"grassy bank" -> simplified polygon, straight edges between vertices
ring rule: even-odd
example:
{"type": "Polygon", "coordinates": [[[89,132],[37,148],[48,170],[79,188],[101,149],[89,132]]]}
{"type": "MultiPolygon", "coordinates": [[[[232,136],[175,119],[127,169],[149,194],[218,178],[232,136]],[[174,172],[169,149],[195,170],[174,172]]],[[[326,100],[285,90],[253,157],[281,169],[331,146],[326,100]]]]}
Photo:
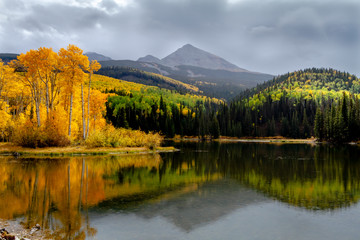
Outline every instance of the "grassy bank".
{"type": "Polygon", "coordinates": [[[0,143],[0,155],[38,156],[67,156],[90,155],[98,155],[119,154],[148,153],[161,152],[176,151],[175,147],[157,147],[153,148],[145,147],[99,147],[89,148],[85,146],[77,146],[57,147],[35,148],[29,148],[17,146],[13,144],[9,143],[0,143]]]}

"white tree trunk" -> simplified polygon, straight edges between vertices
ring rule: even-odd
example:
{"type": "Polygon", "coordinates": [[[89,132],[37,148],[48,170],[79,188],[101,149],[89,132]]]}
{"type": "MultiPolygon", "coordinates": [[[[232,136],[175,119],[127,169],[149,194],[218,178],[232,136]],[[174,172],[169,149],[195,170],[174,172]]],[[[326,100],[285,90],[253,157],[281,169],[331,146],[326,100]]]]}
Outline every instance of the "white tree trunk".
{"type": "Polygon", "coordinates": [[[86,137],[86,132],[85,117],[84,101],[84,97],[83,84],[81,84],[81,90],[82,106],[82,117],[83,133],[83,138],[85,141],[86,137]]]}
{"type": "Polygon", "coordinates": [[[73,97],[73,93],[71,93],[70,100],[70,107],[69,122],[69,127],[68,134],[70,138],[71,136],[71,127],[72,117],[72,113],[73,97]]]}
{"type": "Polygon", "coordinates": [[[89,84],[88,91],[88,96],[87,111],[87,119],[86,134],[86,138],[87,138],[89,134],[90,122],[90,93],[92,73],[90,72],[89,84]]]}

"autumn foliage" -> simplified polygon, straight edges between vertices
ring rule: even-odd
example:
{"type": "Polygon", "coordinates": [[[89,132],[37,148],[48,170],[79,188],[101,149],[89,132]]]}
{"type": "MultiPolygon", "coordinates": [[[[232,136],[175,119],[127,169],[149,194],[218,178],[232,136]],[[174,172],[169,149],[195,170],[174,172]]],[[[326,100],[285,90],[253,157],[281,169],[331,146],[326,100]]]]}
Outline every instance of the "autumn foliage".
{"type": "Polygon", "coordinates": [[[108,94],[92,88],[91,81],[93,73],[99,70],[101,66],[96,60],[90,62],[81,49],[74,45],[70,45],[66,48],[61,48],[57,54],[50,48],[42,47],[36,50],[29,51],[8,64],[5,64],[0,60],[0,140],[14,142],[22,146],[31,147],[64,146],[68,145],[73,141],[83,141],[89,136],[93,136],[107,125],[103,116],[108,94]]]}

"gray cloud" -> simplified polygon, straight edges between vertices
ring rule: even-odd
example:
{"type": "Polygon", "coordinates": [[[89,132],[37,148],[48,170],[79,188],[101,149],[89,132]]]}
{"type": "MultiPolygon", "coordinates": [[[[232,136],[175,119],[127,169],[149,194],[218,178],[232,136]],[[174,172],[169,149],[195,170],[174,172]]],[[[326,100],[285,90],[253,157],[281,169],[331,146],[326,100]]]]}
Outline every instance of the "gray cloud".
{"type": "Polygon", "coordinates": [[[354,0],[336,1],[316,0],[312,1],[258,0],[243,0],[236,3],[230,3],[226,0],[134,0],[124,7],[111,0],[104,0],[96,6],[84,5],[82,0],[77,0],[78,4],[64,5],[60,3],[43,3],[34,1],[30,4],[24,0],[6,0],[0,11],[0,52],[21,52],[42,46],[51,46],[57,49],[71,43],[77,44],[86,51],[96,51],[116,59],[136,59],[147,54],[163,57],[186,43],[191,43],[198,47],[216,54],[244,68],[256,71],[278,74],[307,67],[332,67],[360,75],[359,63],[360,3],[354,0]]]}

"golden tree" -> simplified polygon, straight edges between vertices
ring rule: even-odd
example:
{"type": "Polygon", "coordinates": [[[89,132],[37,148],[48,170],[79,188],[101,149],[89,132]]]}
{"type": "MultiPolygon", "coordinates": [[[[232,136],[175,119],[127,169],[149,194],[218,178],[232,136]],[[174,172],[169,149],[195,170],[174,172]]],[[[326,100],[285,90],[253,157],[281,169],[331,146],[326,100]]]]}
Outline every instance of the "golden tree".
{"type": "MultiPolygon", "coordinates": [[[[101,66],[96,60],[92,60],[89,67],[88,72],[89,70],[89,78],[88,95],[87,112],[87,120],[86,133],[86,137],[84,134],[84,139],[88,137],[89,133],[90,113],[90,102],[91,84],[92,76],[94,72],[98,71],[101,67],[101,66]]],[[[83,127],[85,124],[84,119],[83,121],[83,127]]],[[[83,115],[84,117],[84,114],[83,115]]]]}
{"type": "Polygon", "coordinates": [[[69,97],[70,101],[69,112],[69,122],[68,135],[71,136],[72,109],[73,105],[73,99],[76,86],[82,85],[85,77],[84,69],[85,69],[89,66],[89,62],[87,56],[83,55],[83,50],[74,45],[70,44],[67,49],[61,48],[58,53],[60,58],[61,68],[61,72],[63,79],[63,83],[66,93],[69,97]]]}
{"type": "Polygon", "coordinates": [[[29,87],[29,88],[31,92],[31,97],[35,105],[37,124],[39,128],[41,126],[40,109],[42,93],[41,88],[42,87],[41,80],[39,76],[38,67],[40,63],[39,52],[36,50],[31,50],[25,54],[21,54],[18,58],[19,63],[23,66],[25,71],[24,76],[25,77],[21,78],[24,84],[29,87]]]}

